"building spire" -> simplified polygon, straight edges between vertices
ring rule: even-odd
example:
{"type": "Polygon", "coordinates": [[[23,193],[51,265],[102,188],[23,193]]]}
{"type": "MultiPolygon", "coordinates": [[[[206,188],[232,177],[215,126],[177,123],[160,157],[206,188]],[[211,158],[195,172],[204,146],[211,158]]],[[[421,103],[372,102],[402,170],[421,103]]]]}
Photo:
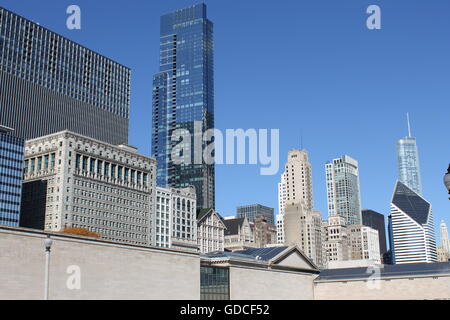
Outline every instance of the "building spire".
{"type": "Polygon", "coordinates": [[[411,130],[410,120],[409,113],[407,113],[407,117],[408,131],[408,137],[412,138],[410,137],[412,137],[411,130]]]}

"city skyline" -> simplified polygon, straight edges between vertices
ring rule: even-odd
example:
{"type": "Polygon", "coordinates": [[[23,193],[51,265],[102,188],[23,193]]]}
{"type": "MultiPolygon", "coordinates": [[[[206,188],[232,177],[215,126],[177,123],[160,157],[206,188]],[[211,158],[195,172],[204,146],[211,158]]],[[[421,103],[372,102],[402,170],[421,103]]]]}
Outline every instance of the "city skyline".
{"type": "MultiPolygon", "coordinates": [[[[339,135],[339,141],[335,140],[329,145],[325,136],[305,123],[303,130],[305,134],[306,147],[310,152],[312,160],[313,170],[316,174],[313,182],[316,198],[316,205],[320,211],[325,212],[326,205],[325,180],[321,168],[326,160],[345,153],[355,158],[360,162],[362,203],[364,208],[369,208],[379,211],[386,215],[389,211],[389,201],[391,190],[391,186],[396,177],[396,167],[394,141],[406,130],[398,125],[407,109],[416,118],[422,121],[415,121],[415,135],[421,140],[421,155],[423,163],[425,197],[433,204],[436,221],[444,220],[448,221],[447,214],[449,204],[442,183],[442,176],[447,166],[448,151],[437,153],[439,149],[433,148],[432,144],[445,145],[444,129],[439,136],[439,127],[443,125],[447,110],[443,107],[435,112],[439,115],[434,116],[419,109],[419,105],[425,102],[427,95],[419,96],[418,103],[409,104],[413,98],[408,98],[408,102],[404,101],[398,110],[390,110],[389,120],[384,111],[381,116],[377,116],[366,109],[369,118],[375,117],[374,124],[364,121],[366,117],[365,112],[355,112],[355,120],[361,119],[361,123],[351,126],[354,134],[355,129],[359,129],[358,133],[366,139],[373,138],[370,145],[363,139],[356,139],[346,130],[341,131],[339,135]],[[380,128],[385,126],[391,130],[382,130],[390,132],[379,136],[375,134],[368,134],[375,128],[380,128]],[[375,171],[381,167],[384,169],[382,177],[375,171]],[[430,127],[431,122],[436,125],[430,127]],[[379,155],[381,149],[383,157],[379,155]],[[365,148],[360,147],[365,144],[365,148]]],[[[278,176],[270,177],[260,177],[257,172],[250,167],[233,167],[219,166],[217,181],[219,188],[217,192],[218,198],[217,210],[225,215],[232,215],[236,206],[245,203],[261,202],[263,198],[266,206],[277,207],[276,191],[278,176]],[[234,185],[229,175],[240,176],[247,182],[241,186],[234,185]],[[256,188],[259,192],[251,194],[245,192],[256,188]],[[254,182],[248,182],[252,177],[254,182]]],[[[38,19],[43,25],[68,36],[72,39],[83,43],[108,56],[113,56],[114,59],[132,67],[133,73],[138,72],[138,80],[143,78],[135,63],[131,60],[133,56],[126,58],[127,54],[121,50],[113,51],[114,46],[108,45],[103,49],[100,39],[98,45],[87,33],[92,32],[97,36],[103,29],[92,29],[91,25],[95,25],[88,14],[82,31],[78,34],[64,29],[63,23],[53,25],[52,19],[43,19],[42,16],[48,16],[52,14],[43,12],[52,8],[53,4],[44,2],[40,4],[41,8],[23,1],[4,1],[6,7],[33,20],[38,19]]],[[[297,128],[299,123],[294,124],[288,121],[282,125],[278,118],[274,117],[274,124],[270,123],[270,119],[263,117],[255,119],[248,113],[239,118],[232,121],[226,116],[220,121],[219,126],[232,127],[247,127],[256,126],[267,127],[279,125],[282,131],[280,156],[287,150],[297,147],[299,134],[297,128]]],[[[148,110],[144,113],[142,110],[149,109],[148,100],[144,103],[140,98],[136,98],[138,94],[134,93],[135,98],[132,102],[132,113],[131,130],[130,143],[139,146],[147,155],[150,148],[149,138],[144,139],[140,138],[143,132],[142,127],[146,125],[143,121],[138,121],[142,114],[148,114],[148,110]]],[[[218,12],[224,9],[221,5],[211,3],[209,6],[210,14],[216,25],[222,25],[218,30],[224,30],[224,25],[229,27],[228,22],[218,12]]],[[[173,4],[165,6],[157,5],[158,10],[154,8],[156,17],[168,12],[172,9],[178,9],[186,6],[186,4],[175,0],[173,4]]],[[[394,100],[387,103],[390,106],[400,104],[400,96],[390,91],[386,94],[394,100]]],[[[379,36],[373,36],[361,27],[365,37],[371,38],[376,44],[380,44],[379,36]]],[[[139,83],[136,79],[131,89],[143,92],[145,83],[139,83]]],[[[442,101],[437,104],[443,106],[445,101],[449,101],[448,95],[437,90],[442,101]]],[[[228,60],[221,55],[218,62],[220,71],[224,71],[224,63],[228,60]]],[[[223,49],[226,44],[233,43],[228,37],[217,43],[223,49]]],[[[226,77],[217,72],[221,90],[225,88],[223,84],[226,77]]],[[[84,11],[97,5],[89,5],[84,1],[80,1],[80,5],[84,11]]],[[[352,105],[367,99],[363,94],[357,94],[359,99],[352,100],[352,105]]],[[[391,10],[396,9],[400,10],[401,5],[381,4],[391,10]]],[[[220,106],[227,106],[226,99],[222,90],[220,106]]],[[[229,104],[237,112],[246,100],[245,99],[236,106],[229,104]]],[[[145,65],[155,66],[154,60],[149,56],[145,65]]],[[[321,131],[329,132],[335,128],[325,121],[327,129],[321,131]]],[[[388,100],[384,99],[373,99],[382,106],[388,100]]],[[[150,43],[157,39],[152,36],[146,36],[146,41],[150,43]]],[[[396,27],[395,31],[399,33],[400,26],[394,24],[394,20],[387,20],[396,27]]],[[[389,35],[388,27],[385,27],[381,32],[389,35]]],[[[409,86],[404,85],[399,92],[406,94],[405,88],[409,86]]],[[[308,32],[322,34],[323,29],[308,32]]],[[[403,67],[410,66],[415,60],[405,63],[403,67]]],[[[423,81],[417,81],[416,85],[426,86],[423,81]]],[[[312,5],[308,9],[318,10],[318,6],[312,5]]],[[[430,29],[429,25],[437,27],[428,20],[426,26],[430,29]]],[[[314,115],[308,115],[309,119],[319,119],[314,115]]],[[[325,105],[323,100],[315,105],[325,105]]],[[[224,115],[225,110],[220,110],[220,116],[224,115]]],[[[355,84],[347,79],[347,85],[355,84]]],[[[224,31],[218,31],[223,36],[219,39],[223,39],[224,31]]],[[[369,60],[373,57],[369,54],[367,59],[369,60]]],[[[266,9],[267,4],[260,4],[266,9]]],[[[446,53],[449,47],[444,46],[446,53]]],[[[125,14],[133,14],[128,10],[125,14]]],[[[408,49],[412,46],[408,41],[408,49]]],[[[151,47],[156,48],[157,42],[151,47]]],[[[379,55],[382,50],[376,50],[379,55]]],[[[374,105],[373,100],[368,105],[374,105]]],[[[342,117],[335,119],[343,121],[342,117]]],[[[60,20],[64,20],[63,13],[60,20]]],[[[271,64],[268,69],[273,70],[271,64]]],[[[412,60],[412,55],[407,57],[412,60]]],[[[356,34],[358,38],[363,36],[356,34]]],[[[356,76],[362,76],[358,72],[356,76]]],[[[379,80],[381,74],[377,74],[379,80]]],[[[237,84],[231,88],[237,88],[237,84]]],[[[310,121],[316,124],[320,122],[310,121]]],[[[250,91],[254,92],[253,86],[250,91]]],[[[111,10],[115,9],[113,4],[111,10]]],[[[361,51],[367,53],[366,49],[361,51]]],[[[336,5],[337,10],[341,9],[336,5]]],[[[344,58],[345,63],[349,62],[344,58]]],[[[333,9],[335,5],[330,5],[333,9]]],[[[147,71],[147,75],[152,73],[147,71]]],[[[349,26],[345,25],[344,29],[349,26]]]]}

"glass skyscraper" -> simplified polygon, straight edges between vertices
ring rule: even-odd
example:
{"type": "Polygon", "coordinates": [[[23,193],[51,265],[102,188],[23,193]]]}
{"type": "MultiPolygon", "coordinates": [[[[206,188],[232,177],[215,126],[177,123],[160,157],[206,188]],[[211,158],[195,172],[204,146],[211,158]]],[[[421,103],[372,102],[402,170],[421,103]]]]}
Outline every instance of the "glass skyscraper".
{"type": "Polygon", "coordinates": [[[154,76],[153,83],[152,155],[156,158],[158,163],[157,184],[161,187],[183,188],[192,186],[196,188],[197,208],[215,208],[215,176],[214,165],[201,161],[179,164],[175,163],[171,157],[172,150],[178,142],[172,141],[172,134],[179,129],[187,129],[192,135],[190,151],[192,160],[199,157],[204,143],[200,146],[194,144],[194,127],[198,127],[201,134],[214,127],[213,23],[207,19],[206,4],[199,4],[161,16],[160,45],[160,72],[154,76]]]}
{"type": "Polygon", "coordinates": [[[24,149],[24,140],[12,135],[13,130],[3,126],[0,126],[0,225],[5,225],[15,227],[19,227],[22,184],[24,149]]]}
{"type": "Polygon", "coordinates": [[[26,140],[43,136],[64,130],[69,130],[96,139],[113,144],[126,144],[128,140],[128,128],[130,105],[130,69],[115,62],[10,11],[0,7],[0,124],[14,129],[14,134],[26,140]]]}
{"type": "Polygon", "coordinates": [[[397,142],[398,164],[398,169],[399,181],[406,185],[415,192],[420,195],[422,195],[422,187],[420,170],[419,159],[418,146],[417,148],[416,138],[412,137],[410,121],[409,114],[407,114],[408,135],[406,138],[402,139],[397,142]]]}
{"type": "Polygon", "coordinates": [[[397,142],[398,160],[398,168],[399,180],[421,196],[422,194],[422,189],[418,149],[416,139],[410,136],[409,136],[404,139],[402,139],[397,142]]]}
{"type": "Polygon", "coordinates": [[[358,162],[354,159],[345,155],[340,158],[335,159],[331,162],[326,164],[326,178],[327,186],[328,208],[329,216],[340,216],[345,219],[346,225],[362,225],[359,174],[358,162]]]}

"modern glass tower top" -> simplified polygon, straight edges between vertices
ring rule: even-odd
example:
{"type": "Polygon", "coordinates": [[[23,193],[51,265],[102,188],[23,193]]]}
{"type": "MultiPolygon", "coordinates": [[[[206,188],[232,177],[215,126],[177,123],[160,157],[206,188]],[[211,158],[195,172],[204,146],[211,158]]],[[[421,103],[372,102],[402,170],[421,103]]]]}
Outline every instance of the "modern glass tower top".
{"type": "MultiPolygon", "coordinates": [[[[171,140],[173,132],[178,129],[186,129],[194,136],[194,126],[202,133],[214,127],[213,37],[213,23],[207,19],[206,4],[199,4],[161,16],[160,51],[160,72],[154,76],[153,91],[153,107],[152,154],[158,161],[157,185],[163,187],[182,188],[192,186],[196,188],[198,208],[214,208],[214,165],[207,165],[203,161],[190,163],[176,164],[171,159],[172,148],[178,143],[171,140]]],[[[196,146],[192,137],[191,142],[191,160],[198,158],[203,146],[196,146]]]]}
{"type": "Polygon", "coordinates": [[[422,196],[422,187],[420,170],[418,149],[417,145],[416,138],[412,137],[410,127],[409,118],[408,114],[408,135],[406,138],[402,139],[397,142],[398,162],[398,168],[399,180],[410,188],[415,192],[422,196]]]}

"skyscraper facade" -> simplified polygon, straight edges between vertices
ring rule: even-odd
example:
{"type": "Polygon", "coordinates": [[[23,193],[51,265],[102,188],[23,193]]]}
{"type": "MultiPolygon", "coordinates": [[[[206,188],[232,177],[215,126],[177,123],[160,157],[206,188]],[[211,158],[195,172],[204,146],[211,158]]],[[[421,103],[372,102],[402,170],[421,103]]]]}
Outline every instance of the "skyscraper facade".
{"type": "Polygon", "coordinates": [[[410,127],[409,116],[408,117],[408,136],[402,139],[397,142],[398,164],[398,170],[399,180],[404,184],[420,195],[422,195],[422,186],[420,170],[419,156],[416,138],[411,136],[411,131],[410,127]]]}
{"type": "Polygon", "coordinates": [[[437,253],[435,237],[434,223],[431,204],[421,196],[403,183],[399,181],[396,186],[391,203],[391,212],[389,224],[389,231],[392,254],[392,259],[394,264],[418,263],[422,262],[429,263],[437,262],[437,253]]]}
{"type": "Polygon", "coordinates": [[[345,155],[340,158],[334,160],[326,164],[326,180],[327,186],[328,208],[329,216],[340,216],[344,218],[346,225],[362,225],[361,211],[360,188],[358,162],[354,159],[345,155]]]}
{"type": "Polygon", "coordinates": [[[15,129],[14,134],[27,140],[65,130],[69,130],[99,140],[114,144],[128,143],[128,127],[130,108],[130,69],[119,64],[16,14],[0,7],[0,124],[15,129]]]}
{"type": "Polygon", "coordinates": [[[156,227],[154,206],[156,190],[155,181],[156,161],[152,158],[139,154],[135,148],[125,145],[112,145],[67,131],[57,133],[27,141],[25,146],[24,179],[20,222],[20,226],[48,231],[60,232],[68,228],[77,228],[86,229],[96,233],[106,240],[138,245],[155,245],[155,233],[156,227]]]}
{"type": "Polygon", "coordinates": [[[253,204],[255,205],[251,205],[241,206],[237,207],[237,211],[236,216],[238,218],[247,218],[249,222],[254,223],[257,215],[262,215],[266,217],[267,218],[267,222],[273,225],[275,224],[274,219],[275,221],[274,213],[274,209],[269,207],[258,204],[253,204]]]}
{"type": "Polygon", "coordinates": [[[285,170],[281,177],[279,185],[278,199],[279,205],[279,214],[284,214],[285,210],[286,202],[303,203],[303,204],[307,210],[312,210],[314,206],[313,197],[312,172],[312,167],[309,161],[309,156],[307,150],[302,150],[294,149],[288,153],[288,160],[285,166],[285,170]]]}
{"type": "Polygon", "coordinates": [[[152,155],[157,159],[158,165],[157,184],[162,187],[185,188],[191,186],[196,188],[198,208],[215,208],[215,172],[214,165],[205,163],[202,158],[203,138],[195,139],[194,134],[201,135],[208,130],[214,128],[214,90],[213,49],[213,23],[207,19],[207,9],[205,4],[199,4],[161,16],[160,47],[160,72],[154,76],[153,83],[152,155]],[[183,141],[184,145],[189,145],[187,152],[191,154],[191,162],[179,164],[171,157],[175,146],[179,144],[179,139],[172,140],[173,133],[179,130],[187,130],[191,135],[191,141],[183,141]],[[194,142],[200,140],[199,145],[194,142]]]}
{"type": "Polygon", "coordinates": [[[13,130],[3,126],[0,126],[0,225],[5,225],[15,227],[19,227],[20,215],[20,210],[22,186],[23,163],[24,153],[24,140],[12,135],[13,130]]]}
{"type": "Polygon", "coordinates": [[[183,250],[192,250],[197,251],[197,228],[195,191],[193,188],[179,189],[168,189],[157,187],[156,190],[156,245],[160,247],[173,248],[183,250]]]}

